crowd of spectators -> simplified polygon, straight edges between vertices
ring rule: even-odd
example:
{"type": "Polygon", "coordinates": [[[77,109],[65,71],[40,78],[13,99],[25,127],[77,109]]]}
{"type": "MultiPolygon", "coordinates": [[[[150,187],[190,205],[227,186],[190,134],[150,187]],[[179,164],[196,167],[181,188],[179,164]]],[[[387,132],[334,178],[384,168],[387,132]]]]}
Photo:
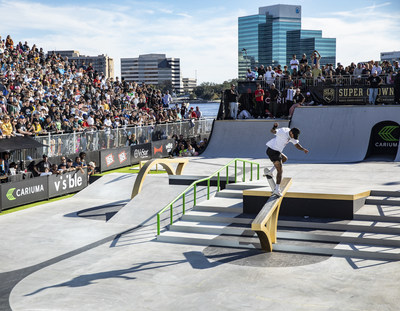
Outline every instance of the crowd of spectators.
{"type": "Polygon", "coordinates": [[[399,62],[395,61],[392,63],[388,61],[377,61],[371,60],[367,62],[352,63],[345,67],[341,63],[337,63],[336,67],[332,64],[320,65],[321,55],[316,51],[308,57],[304,53],[299,61],[294,54],[288,68],[288,65],[280,66],[282,65],[263,67],[265,66],[255,67],[252,71],[249,67],[246,74],[246,80],[251,81],[265,81],[269,86],[273,83],[278,86],[286,87],[291,84],[295,87],[306,90],[307,86],[320,85],[358,85],[368,83],[367,78],[375,72],[382,78],[384,84],[393,84],[395,76],[400,70],[399,62]]]}
{"type": "Polygon", "coordinates": [[[37,135],[49,133],[68,133],[76,131],[112,129],[118,127],[151,125],[159,123],[174,122],[184,119],[197,119],[201,117],[201,112],[188,109],[187,105],[173,104],[171,96],[167,91],[164,95],[160,90],[148,85],[125,81],[118,78],[107,78],[104,73],[95,71],[91,63],[78,66],[76,62],[53,52],[47,54],[40,48],[27,42],[15,44],[9,35],[5,40],[0,37],[0,138],[6,138],[17,135],[37,135]]]}
{"type": "MultiPolygon", "coordinates": [[[[380,85],[394,85],[394,104],[400,104],[400,69],[399,62],[377,61],[372,60],[367,62],[352,63],[345,67],[339,62],[335,68],[333,64],[321,64],[322,57],[318,51],[314,51],[308,58],[305,53],[300,60],[295,54],[288,65],[269,66],[265,67],[261,65],[252,69],[247,69],[246,80],[257,82],[257,89],[254,94],[254,99],[249,103],[249,99],[242,101],[237,113],[228,107],[225,108],[225,118],[241,119],[254,118],[291,118],[295,108],[301,105],[316,105],[321,103],[314,99],[310,91],[310,87],[317,86],[359,86],[366,85],[369,89],[365,104],[377,104],[378,89],[380,85]]],[[[228,89],[225,97],[229,100],[230,93],[228,89]]]]}

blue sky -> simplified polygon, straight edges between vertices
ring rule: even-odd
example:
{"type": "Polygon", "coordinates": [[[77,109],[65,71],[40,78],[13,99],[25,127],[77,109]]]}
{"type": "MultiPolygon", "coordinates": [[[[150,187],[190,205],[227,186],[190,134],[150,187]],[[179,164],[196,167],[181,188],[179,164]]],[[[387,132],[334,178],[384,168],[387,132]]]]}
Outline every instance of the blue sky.
{"type": "Polygon", "coordinates": [[[78,50],[81,54],[90,55],[106,54],[114,58],[116,75],[120,75],[120,57],[136,57],[140,54],[153,53],[162,53],[170,57],[180,57],[183,77],[197,77],[199,82],[220,82],[237,77],[237,17],[258,13],[258,7],[277,4],[293,4],[302,6],[302,29],[321,29],[324,37],[337,37],[337,61],[346,64],[354,62],[380,58],[380,52],[400,50],[400,41],[398,37],[400,30],[400,4],[399,0],[379,1],[360,0],[352,1],[337,0],[333,1],[285,1],[281,2],[261,1],[214,0],[192,1],[107,1],[101,0],[91,1],[50,1],[0,0],[0,34],[3,38],[9,33],[15,41],[26,41],[48,50],[78,50]]]}

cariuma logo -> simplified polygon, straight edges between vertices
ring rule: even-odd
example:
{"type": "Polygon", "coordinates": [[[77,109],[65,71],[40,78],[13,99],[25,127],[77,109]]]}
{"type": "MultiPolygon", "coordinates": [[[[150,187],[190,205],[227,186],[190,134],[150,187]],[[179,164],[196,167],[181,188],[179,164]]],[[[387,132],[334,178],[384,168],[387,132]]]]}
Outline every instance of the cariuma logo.
{"type": "Polygon", "coordinates": [[[7,192],[6,196],[8,200],[9,200],[11,201],[16,199],[13,195],[13,193],[16,188],[10,188],[7,192]]]}
{"type": "Polygon", "coordinates": [[[391,134],[400,126],[384,126],[378,133],[378,134],[384,141],[391,142],[397,142],[399,141],[398,137],[397,139],[391,134]]]}

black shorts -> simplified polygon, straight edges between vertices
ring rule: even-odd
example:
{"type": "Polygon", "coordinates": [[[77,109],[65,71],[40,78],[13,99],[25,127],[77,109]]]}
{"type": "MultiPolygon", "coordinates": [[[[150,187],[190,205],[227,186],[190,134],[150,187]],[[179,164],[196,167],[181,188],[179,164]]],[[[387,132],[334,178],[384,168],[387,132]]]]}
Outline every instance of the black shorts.
{"type": "Polygon", "coordinates": [[[282,155],[281,152],[275,150],[268,147],[266,151],[266,153],[271,161],[274,162],[279,161],[279,163],[282,159],[282,155]]]}

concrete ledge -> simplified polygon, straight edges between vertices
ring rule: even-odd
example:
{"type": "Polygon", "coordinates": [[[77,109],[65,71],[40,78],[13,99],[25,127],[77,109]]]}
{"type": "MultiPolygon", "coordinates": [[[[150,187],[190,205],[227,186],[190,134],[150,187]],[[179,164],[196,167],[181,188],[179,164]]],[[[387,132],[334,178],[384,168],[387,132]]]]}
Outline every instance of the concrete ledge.
{"type": "MultiPolygon", "coordinates": [[[[289,216],[305,216],[326,218],[349,219],[353,219],[354,213],[364,205],[366,198],[370,195],[370,191],[351,193],[351,190],[342,191],[342,193],[336,190],[332,189],[331,193],[315,192],[287,192],[282,202],[280,215],[289,216]]],[[[266,187],[264,188],[245,190],[243,192],[243,209],[244,213],[254,214],[258,214],[271,195],[271,191],[266,187]]]]}

